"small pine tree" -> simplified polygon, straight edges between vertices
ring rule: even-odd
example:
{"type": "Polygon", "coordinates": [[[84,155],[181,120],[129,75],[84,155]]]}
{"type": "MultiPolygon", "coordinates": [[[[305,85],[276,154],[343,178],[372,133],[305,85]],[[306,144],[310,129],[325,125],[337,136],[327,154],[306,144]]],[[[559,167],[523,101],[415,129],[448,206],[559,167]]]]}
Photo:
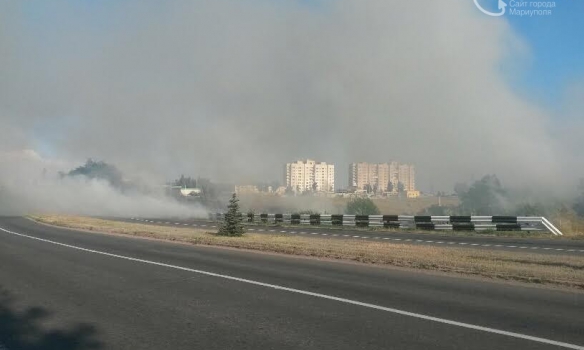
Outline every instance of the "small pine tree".
{"type": "Polygon", "coordinates": [[[239,200],[234,192],[228,206],[228,210],[224,217],[224,221],[221,226],[219,230],[218,234],[224,236],[242,236],[244,233],[243,221],[243,217],[239,209],[239,200]]]}

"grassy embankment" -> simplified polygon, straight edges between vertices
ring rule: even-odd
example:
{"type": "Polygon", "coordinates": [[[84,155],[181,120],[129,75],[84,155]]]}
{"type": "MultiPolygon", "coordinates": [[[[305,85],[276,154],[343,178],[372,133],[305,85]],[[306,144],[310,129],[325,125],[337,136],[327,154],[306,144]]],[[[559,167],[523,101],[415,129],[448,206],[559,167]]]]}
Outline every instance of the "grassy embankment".
{"type": "Polygon", "coordinates": [[[503,280],[509,280],[558,286],[580,289],[584,289],[584,256],[551,255],[519,252],[495,251],[400,244],[373,241],[320,239],[297,236],[257,234],[247,233],[242,237],[223,237],[201,229],[169,227],[120,222],[84,217],[52,215],[30,217],[40,222],[64,227],[113,234],[118,234],[168,240],[192,244],[218,246],[271,252],[312,257],[346,260],[367,263],[479,276],[503,280]]]}
{"type": "MultiPolygon", "coordinates": [[[[303,196],[291,197],[283,197],[263,195],[251,195],[240,195],[240,202],[242,212],[253,211],[257,213],[263,212],[270,213],[291,213],[303,210],[311,210],[316,212],[334,214],[343,214],[350,199],[336,197],[332,198],[324,197],[303,196]]],[[[390,197],[391,198],[373,199],[373,201],[382,213],[399,215],[414,215],[427,208],[438,203],[438,197],[426,197],[411,199],[406,198],[390,197]]],[[[456,197],[444,197],[440,199],[443,206],[455,206],[459,204],[459,199],[456,197]]]]}

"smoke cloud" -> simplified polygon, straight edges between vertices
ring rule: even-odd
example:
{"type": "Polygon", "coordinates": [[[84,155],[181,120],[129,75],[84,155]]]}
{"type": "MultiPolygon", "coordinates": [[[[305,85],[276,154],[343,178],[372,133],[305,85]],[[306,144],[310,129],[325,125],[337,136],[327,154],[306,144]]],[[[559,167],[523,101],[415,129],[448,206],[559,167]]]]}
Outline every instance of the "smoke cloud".
{"type": "MultiPolygon", "coordinates": [[[[455,182],[494,173],[507,184],[543,186],[566,174],[560,170],[573,163],[574,178],[562,178],[567,184],[583,173],[582,164],[574,164],[582,145],[582,138],[569,137],[553,127],[555,115],[532,103],[510,87],[514,68],[531,59],[529,48],[504,20],[482,15],[469,0],[452,4],[433,1],[262,1],[199,0],[167,3],[143,1],[85,3],[69,2],[33,2],[0,2],[0,122],[3,133],[0,149],[8,153],[29,148],[51,159],[80,164],[88,157],[107,160],[128,173],[138,173],[158,183],[182,173],[242,184],[282,178],[282,164],[306,157],[337,164],[337,187],[346,186],[348,163],[359,161],[384,162],[394,160],[416,164],[420,188],[450,190],[455,182]]],[[[3,177],[19,171],[3,166],[3,177]]],[[[98,183],[90,184],[94,191],[107,191],[98,183]]],[[[37,191],[25,195],[33,199],[37,191]]]]}
{"type": "Polygon", "coordinates": [[[35,151],[28,150],[17,153],[0,153],[1,166],[0,171],[0,215],[22,215],[28,213],[64,213],[86,215],[121,216],[129,217],[134,216],[159,217],[206,217],[206,212],[201,206],[183,205],[165,196],[164,192],[159,185],[158,191],[152,191],[147,194],[138,191],[123,193],[111,186],[107,181],[98,179],[89,179],[84,176],[68,177],[62,177],[56,174],[53,169],[66,165],[42,159],[35,151]]]}

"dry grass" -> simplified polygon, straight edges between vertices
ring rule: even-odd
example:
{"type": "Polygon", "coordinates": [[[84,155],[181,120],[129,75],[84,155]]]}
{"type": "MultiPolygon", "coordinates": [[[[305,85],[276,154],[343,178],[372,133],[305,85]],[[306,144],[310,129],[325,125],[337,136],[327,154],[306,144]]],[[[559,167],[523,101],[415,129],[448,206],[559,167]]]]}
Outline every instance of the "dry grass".
{"type": "Polygon", "coordinates": [[[315,257],[349,260],[365,263],[380,264],[428,270],[458,273],[500,279],[584,289],[584,258],[579,256],[553,255],[542,254],[438,247],[353,240],[338,240],[279,235],[257,234],[248,233],[243,237],[222,237],[200,229],[168,227],[111,221],[85,217],[65,216],[45,216],[31,217],[37,221],[58,226],[108,233],[123,234],[169,240],[195,244],[229,247],[315,257]]]}
{"type": "Polygon", "coordinates": [[[549,218],[552,222],[564,235],[566,237],[573,239],[584,239],[584,218],[578,216],[573,213],[568,213],[564,214],[557,214],[554,216],[549,218]]]}
{"type": "MultiPolygon", "coordinates": [[[[257,213],[264,212],[277,213],[290,213],[303,210],[313,210],[319,212],[325,212],[336,214],[342,214],[345,210],[350,198],[342,198],[336,197],[332,198],[324,197],[305,196],[291,197],[284,197],[254,194],[240,195],[240,203],[242,211],[253,211],[257,213]]],[[[390,214],[413,215],[433,205],[438,204],[438,198],[434,197],[424,197],[413,199],[393,197],[372,200],[383,214],[390,214]]],[[[459,204],[459,199],[456,197],[442,197],[440,203],[444,206],[455,206],[459,204]]]]}

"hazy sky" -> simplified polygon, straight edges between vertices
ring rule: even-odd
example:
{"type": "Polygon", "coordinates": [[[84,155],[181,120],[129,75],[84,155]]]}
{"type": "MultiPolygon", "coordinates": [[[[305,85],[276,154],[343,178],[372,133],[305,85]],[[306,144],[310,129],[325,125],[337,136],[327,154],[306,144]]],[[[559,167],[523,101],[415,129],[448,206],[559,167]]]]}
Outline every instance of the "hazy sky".
{"type": "MultiPolygon", "coordinates": [[[[558,0],[551,16],[521,18],[507,14],[494,18],[481,13],[471,0],[439,1],[342,0],[316,1],[259,0],[159,1],[34,1],[0,0],[0,156],[0,175],[16,172],[9,161],[25,150],[32,150],[43,165],[52,164],[55,169],[81,163],[88,157],[112,162],[127,172],[162,181],[184,174],[243,184],[263,180],[281,180],[283,163],[307,157],[336,164],[337,187],[346,187],[348,163],[359,161],[384,162],[394,160],[416,164],[420,189],[450,190],[454,182],[495,172],[506,184],[567,186],[584,175],[582,151],[584,83],[583,1],[558,0]]],[[[496,10],[496,0],[479,0],[486,9],[496,10]]]]}

